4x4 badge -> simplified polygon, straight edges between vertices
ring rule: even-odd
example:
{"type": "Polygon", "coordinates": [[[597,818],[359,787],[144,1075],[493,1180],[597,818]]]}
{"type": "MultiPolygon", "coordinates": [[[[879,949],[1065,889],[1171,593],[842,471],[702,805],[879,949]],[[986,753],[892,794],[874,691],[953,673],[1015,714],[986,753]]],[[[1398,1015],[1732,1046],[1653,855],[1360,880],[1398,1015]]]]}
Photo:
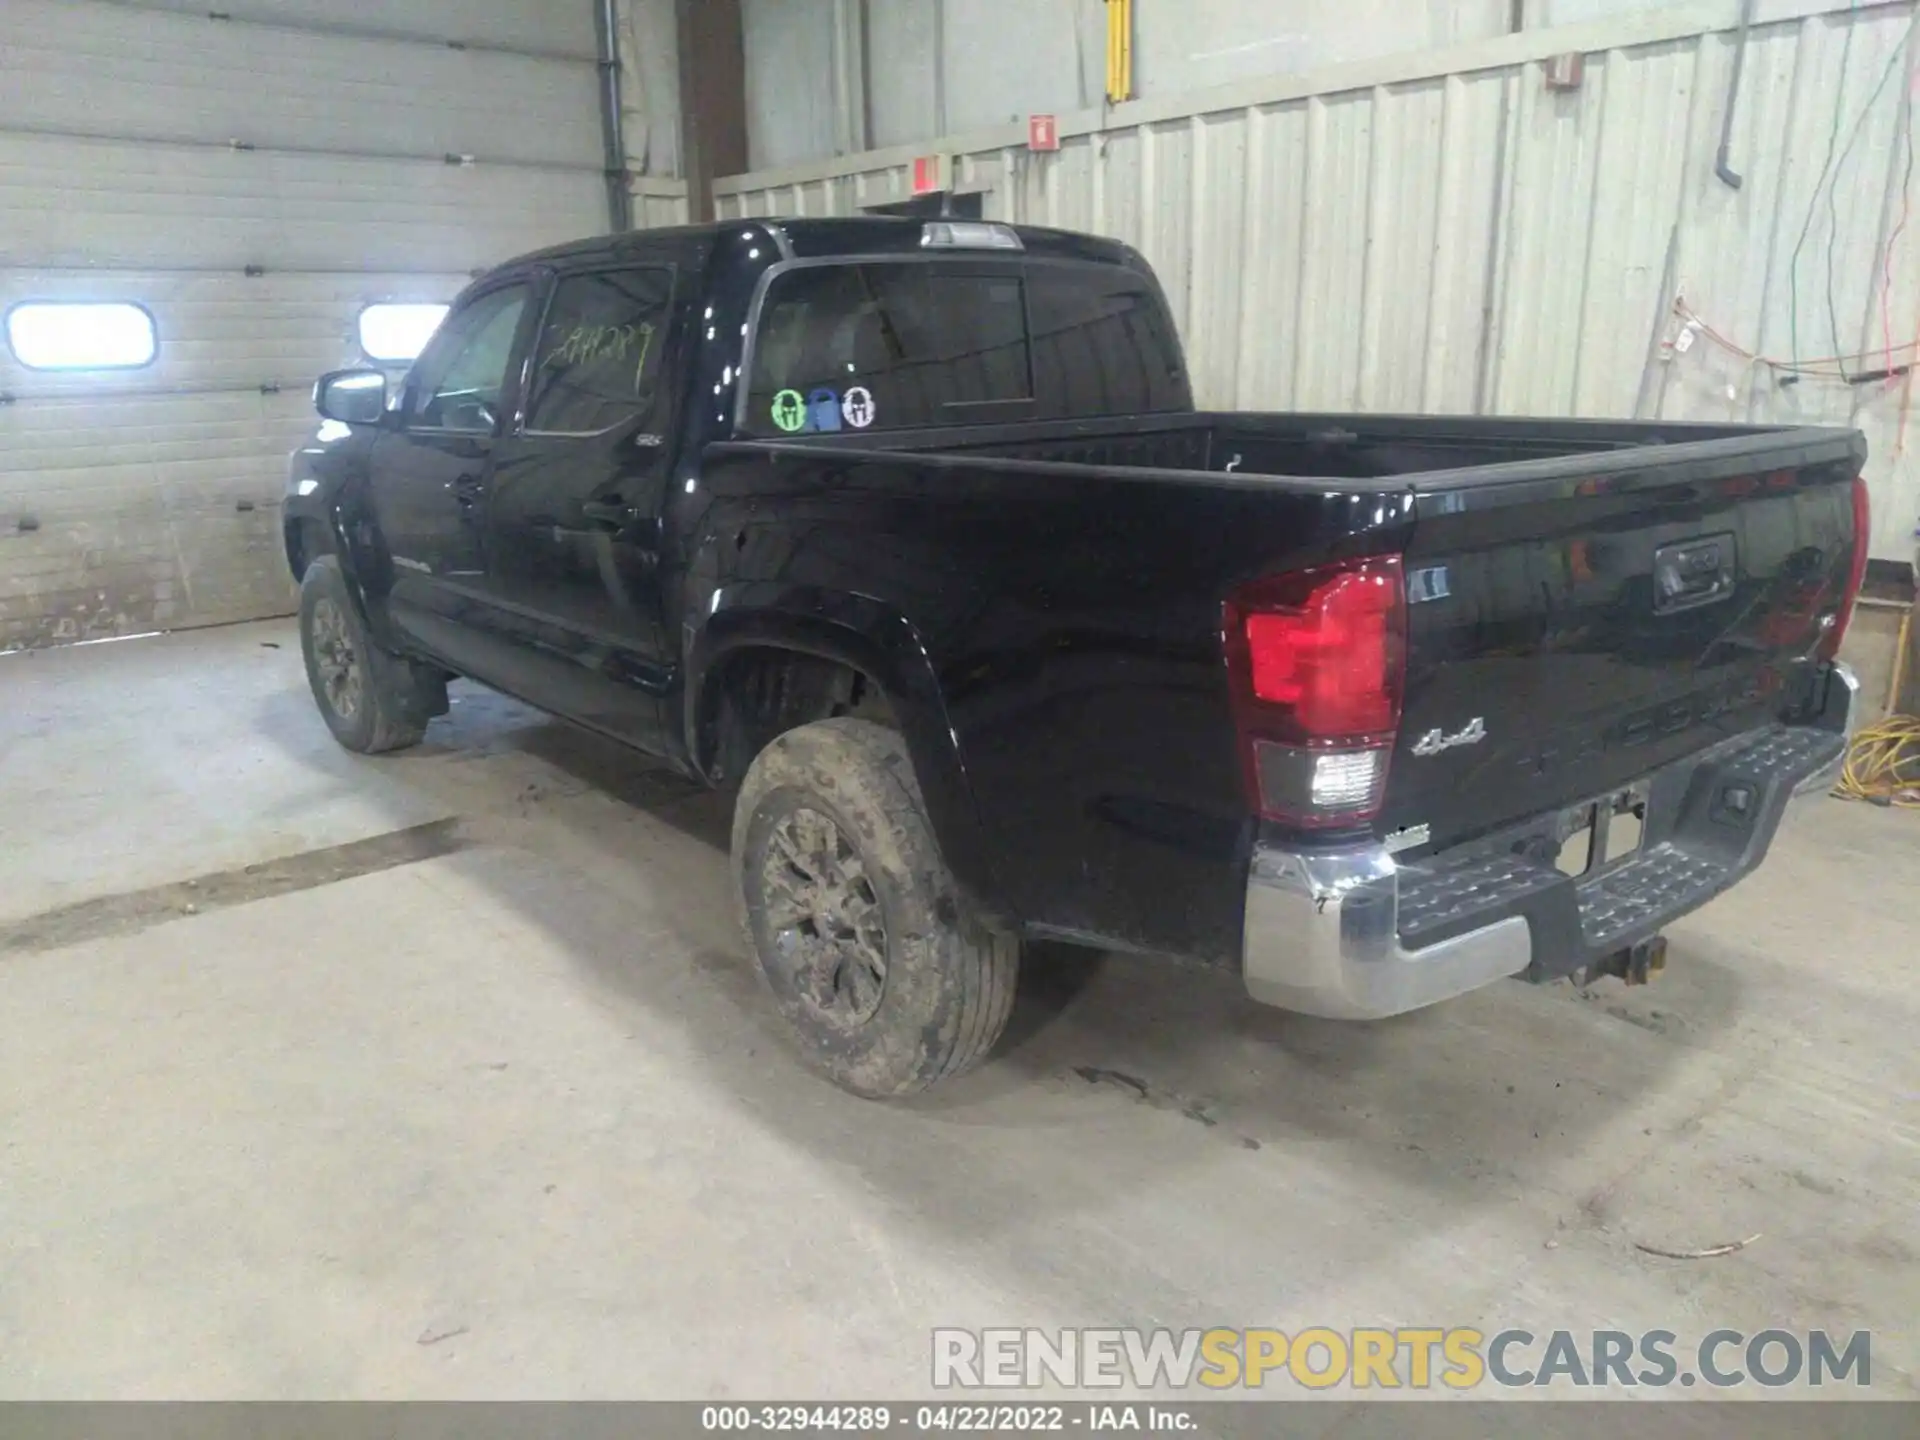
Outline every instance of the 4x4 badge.
{"type": "Polygon", "coordinates": [[[1487,737],[1487,731],[1482,717],[1475,717],[1461,730],[1450,735],[1437,727],[1422,735],[1412,748],[1412,754],[1422,757],[1430,757],[1452,748],[1480,743],[1487,737]]]}

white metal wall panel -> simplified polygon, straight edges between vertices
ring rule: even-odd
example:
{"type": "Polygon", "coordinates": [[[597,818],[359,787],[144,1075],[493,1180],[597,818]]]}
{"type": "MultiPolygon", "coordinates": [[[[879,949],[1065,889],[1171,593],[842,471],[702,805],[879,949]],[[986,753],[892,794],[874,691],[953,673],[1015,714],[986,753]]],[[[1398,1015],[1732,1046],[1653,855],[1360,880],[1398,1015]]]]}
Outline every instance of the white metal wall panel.
{"type": "Polygon", "coordinates": [[[618,0],[616,11],[627,168],[638,176],[669,177],[680,173],[678,26],[674,0],[618,0]]]}
{"type": "Polygon", "coordinates": [[[1561,414],[1572,413],[1575,373],[1585,338],[1581,329],[1588,249],[1596,222],[1607,219],[1595,211],[1602,115],[1609,71],[1605,60],[1590,65],[1590,82],[1569,96],[1546,92],[1537,70],[1527,66],[1513,85],[1515,117],[1510,148],[1510,187],[1503,209],[1505,224],[1498,276],[1502,295],[1492,342],[1495,348],[1492,408],[1502,413],[1561,414]]]}
{"type": "Polygon", "coordinates": [[[595,184],[604,165],[596,67],[589,63],[300,32],[64,0],[6,0],[8,41],[0,50],[0,130],[34,130],[307,150],[440,157],[449,153],[580,169],[595,184]]]}
{"type": "Polygon", "coordinates": [[[607,221],[604,187],[597,177],[530,167],[458,167],[430,162],[248,152],[0,133],[0,264],[241,269],[251,263],[275,270],[352,268],[462,270],[493,264],[540,244],[603,231],[607,221]]]}
{"type": "Polygon", "coordinates": [[[174,11],[200,16],[215,8],[239,21],[258,21],[305,29],[335,27],[427,38],[437,41],[555,53],[593,61],[597,55],[593,12],[589,5],[566,0],[410,0],[404,5],[315,6],[311,0],[222,0],[216,7],[205,0],[105,0],[122,9],[174,11]]]}
{"type": "MultiPolygon", "coordinates": [[[[1677,288],[1689,307],[1743,349],[1776,358],[1862,354],[1852,372],[1886,368],[1881,296],[1896,368],[1915,358],[1920,315],[1920,173],[1908,197],[1914,210],[1896,241],[1906,153],[1900,128],[1916,124],[1904,79],[1919,61],[1912,6],[1810,16],[1758,30],[1750,43],[1730,160],[1744,181],[1737,193],[1714,178],[1710,156],[1720,128],[1717,109],[1696,117],[1678,220],[1677,288]]],[[[1853,385],[1822,379],[1781,386],[1772,372],[1712,344],[1696,341],[1684,356],[1653,367],[1651,389],[1657,413],[1672,418],[1851,424],[1862,428],[1873,451],[1867,472],[1875,500],[1875,555],[1911,560],[1920,502],[1920,419],[1911,375],[1853,385]]],[[[1714,37],[1701,50],[1704,84],[1722,93],[1733,55],[1726,37],[1714,37]]]]}
{"type": "MultiPolygon", "coordinates": [[[[1192,169],[1188,200],[1187,270],[1184,301],[1186,333],[1210,337],[1197,349],[1192,384],[1210,394],[1234,394],[1242,324],[1246,322],[1238,280],[1245,267],[1245,188],[1236,182],[1247,174],[1250,116],[1243,111],[1224,115],[1197,117],[1191,124],[1192,169]],[[1193,257],[1206,257],[1203,264],[1193,263],[1193,257]]],[[[1056,214],[1078,208],[1055,201],[1056,214]]]]}
{"type": "MultiPolygon", "coordinates": [[[[858,0],[866,18],[865,97],[860,66],[831,64],[820,50],[839,10],[855,0],[746,0],[746,59],[754,106],[753,163],[757,168],[823,158],[841,152],[830,118],[838,106],[865,112],[877,147],[922,142],[942,134],[1022,120],[1030,113],[1082,110],[1099,104],[1104,90],[1107,5],[1095,0],[858,0]]],[[[1509,0],[1153,0],[1135,7],[1133,50],[1135,94],[1158,99],[1224,81],[1312,71],[1335,62],[1427,49],[1497,35],[1509,27],[1509,0]]],[[[1623,9],[1666,0],[1587,0],[1588,7],[1623,9]]]]}
{"type": "MultiPolygon", "coordinates": [[[[938,18],[936,0],[867,0],[868,106],[874,144],[881,147],[906,143],[941,133],[938,103],[941,97],[934,67],[940,48],[935,39],[938,18]]],[[[756,58],[749,52],[750,65],[756,58]]]]}
{"type": "Polygon", "coordinates": [[[751,164],[772,167],[835,152],[835,97],[831,79],[835,72],[835,0],[741,0],[743,44],[748,61],[744,83],[751,164]]]}
{"type": "Polygon", "coordinates": [[[1775,359],[1859,355],[1849,371],[1903,367],[1920,351],[1920,181],[1901,205],[1920,46],[1912,1],[1760,0],[1735,116],[1731,163],[1744,179],[1736,190],[1715,177],[1714,160],[1730,77],[1738,0],[1704,0],[1458,46],[1421,56],[1393,56],[1061,116],[1062,150],[1033,156],[1014,125],[724,181],[717,187],[723,216],[840,213],[905,195],[914,152],[951,154],[960,184],[986,186],[985,212],[995,218],[1089,229],[1137,244],[1159,270],[1185,337],[1201,403],[1248,408],[1610,415],[1858,424],[1868,436],[1877,558],[1910,560],[1920,511],[1920,422],[1911,374],[1854,385],[1827,375],[1792,383],[1704,338],[1670,353],[1676,297],[1742,349],[1775,359]],[[1566,52],[1586,57],[1578,89],[1549,90],[1544,62],[1566,52]]]}
{"type": "MultiPolygon", "coordinates": [[[[1038,5],[1029,0],[942,0],[936,8],[946,24],[940,47],[945,63],[942,91],[948,124],[957,130],[1024,120],[1029,113],[1075,110],[1099,102],[1104,71],[1104,7],[1084,0],[1054,0],[1038,5]]],[[[882,52],[869,57],[869,71],[896,63],[894,55],[882,52]]]]}
{"type": "Polygon", "coordinates": [[[95,395],[280,385],[305,392],[319,372],[363,359],[357,349],[357,319],[362,308],[376,302],[442,302],[468,282],[465,273],[268,273],[252,278],[217,272],[0,269],[0,311],[20,301],[125,301],[142,305],[152,317],[160,344],[154,362],[140,370],[105,373],[39,372],[23,366],[0,345],[0,392],[22,406],[31,398],[60,396],[82,401],[95,395]]]}
{"type": "Polygon", "coordinates": [[[632,196],[632,219],[635,229],[650,229],[684,225],[688,223],[688,193],[686,183],[681,180],[634,178],[628,186],[632,196]]]}
{"type": "MultiPolygon", "coordinates": [[[[1234,357],[1236,375],[1235,404],[1253,409],[1271,395],[1295,393],[1295,381],[1303,247],[1311,217],[1308,172],[1309,99],[1280,105],[1250,107],[1247,113],[1250,132],[1243,267],[1244,311],[1234,357]]],[[[1223,393],[1196,388],[1196,395],[1223,393]]]]}
{"type": "Polygon", "coordinates": [[[130,300],[151,313],[161,346],[152,366],[108,375],[29,371],[0,349],[0,513],[11,533],[0,533],[0,638],[57,642],[285,611],[288,594],[277,511],[287,453],[311,427],[311,378],[325,369],[360,362],[356,317],[368,302],[443,299],[464,284],[464,275],[275,274],[246,279],[219,273],[0,270],[0,312],[21,300],[130,300]]]}
{"type": "Polygon", "coordinates": [[[0,573],[0,634],[20,643],[57,643],[286,612],[288,593],[277,498],[265,477],[284,473],[286,454],[310,412],[304,393],[227,393],[122,398],[109,405],[87,398],[13,405],[0,451],[0,499],[11,524],[37,527],[6,535],[0,573]]]}
{"type": "MultiPolygon", "coordinates": [[[[313,423],[307,393],[319,371],[360,361],[355,320],[367,302],[450,299],[472,272],[541,245],[603,231],[607,223],[594,15],[588,0],[423,0],[387,17],[319,12],[303,1],[227,0],[217,20],[203,6],[109,0],[5,0],[6,45],[0,45],[0,312],[22,299],[135,300],[156,318],[157,362],[139,371],[67,375],[27,371],[0,344],[0,648],[282,613],[290,607],[277,512],[288,452],[313,423]]],[[[632,184],[637,225],[683,223],[685,184],[642,177],[632,184]]]]}

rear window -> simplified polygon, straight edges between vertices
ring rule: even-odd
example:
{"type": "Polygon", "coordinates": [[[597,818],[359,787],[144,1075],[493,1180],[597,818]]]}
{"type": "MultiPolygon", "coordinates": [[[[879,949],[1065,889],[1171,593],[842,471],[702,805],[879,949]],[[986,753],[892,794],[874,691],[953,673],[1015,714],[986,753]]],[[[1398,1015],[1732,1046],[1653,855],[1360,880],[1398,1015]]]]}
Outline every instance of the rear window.
{"type": "Polygon", "coordinates": [[[1037,389],[1047,402],[1042,418],[1093,417],[1186,409],[1187,399],[1177,337],[1159,297],[1134,273],[1114,267],[1062,266],[1039,270],[1031,287],[1033,352],[1037,389]]]}
{"type": "Polygon", "coordinates": [[[1098,416],[1185,408],[1186,398],[1170,327],[1156,293],[1132,272],[1109,266],[907,262],[803,267],[775,278],[767,296],[755,341],[745,429],[760,437],[1010,420],[1098,416]]]}
{"type": "Polygon", "coordinates": [[[950,424],[956,407],[1029,403],[1033,397],[1023,281],[1016,267],[992,273],[965,273],[923,264],[805,267],[778,278],[769,294],[755,346],[748,424],[756,433],[777,434],[950,424]]]}

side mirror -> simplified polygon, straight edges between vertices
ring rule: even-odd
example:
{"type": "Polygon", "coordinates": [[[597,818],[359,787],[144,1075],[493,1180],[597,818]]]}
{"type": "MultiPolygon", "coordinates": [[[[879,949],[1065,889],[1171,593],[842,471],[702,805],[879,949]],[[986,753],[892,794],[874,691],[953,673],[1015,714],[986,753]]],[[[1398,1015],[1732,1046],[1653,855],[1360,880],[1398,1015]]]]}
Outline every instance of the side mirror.
{"type": "Polygon", "coordinates": [[[322,376],[314,388],[314,407],[322,418],[346,424],[372,425],[380,423],[386,410],[387,384],[385,375],[377,370],[352,369],[331,372],[322,376]]]}

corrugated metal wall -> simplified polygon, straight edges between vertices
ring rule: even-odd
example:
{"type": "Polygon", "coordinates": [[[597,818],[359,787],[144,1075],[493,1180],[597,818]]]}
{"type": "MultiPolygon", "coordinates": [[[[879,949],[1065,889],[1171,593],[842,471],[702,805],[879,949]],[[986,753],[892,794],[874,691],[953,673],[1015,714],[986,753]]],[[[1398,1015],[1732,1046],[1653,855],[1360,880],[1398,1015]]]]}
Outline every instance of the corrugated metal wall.
{"type": "MultiPolygon", "coordinates": [[[[623,127],[628,171],[650,177],[675,177],[681,174],[679,117],[678,28],[674,0],[616,0],[617,39],[622,81],[623,127]]],[[[671,220],[653,223],[685,223],[683,214],[671,220]]],[[[642,207],[635,204],[636,224],[642,207]]],[[[668,198],[655,193],[649,201],[668,198]]]]}
{"type": "MultiPolygon", "coordinates": [[[[1106,0],[743,0],[752,166],[762,168],[844,155],[867,147],[848,136],[846,120],[857,116],[873,146],[916,143],[939,135],[1022,120],[1030,112],[1072,111],[1098,104],[1105,86],[1106,0]]],[[[1491,37],[1509,28],[1511,0],[1161,0],[1145,0],[1135,7],[1134,82],[1136,95],[1152,99],[1221,83],[1491,37]]],[[[1663,0],[1529,0],[1529,24],[1542,24],[1549,4],[1628,9],[1660,4],[1663,0]]]]}
{"type": "MultiPolygon", "coordinates": [[[[21,300],[132,300],[151,311],[160,341],[155,363],[143,370],[70,374],[28,370],[0,343],[0,649],[286,612],[290,594],[280,542],[278,507],[287,454],[311,423],[309,388],[320,370],[358,362],[356,317],[371,301],[448,299],[473,271],[526,249],[607,228],[594,14],[588,0],[423,0],[366,25],[296,0],[224,0],[217,19],[202,5],[81,0],[5,0],[5,44],[0,46],[0,313],[21,300]]],[[[643,181],[636,223],[675,223],[685,212],[679,181],[643,181]]]]}
{"type": "Polygon", "coordinates": [[[1830,372],[1791,378],[1697,332],[1674,351],[1676,297],[1733,346],[1778,360],[1873,352],[1846,363],[1850,375],[1905,365],[1920,325],[1920,214],[1903,227],[1916,51],[1913,3],[1844,5],[1831,0],[1762,0],[1748,44],[1729,157],[1742,187],[1715,178],[1714,163],[1732,68],[1737,0],[1714,1],[1479,42],[1422,56],[1392,57],[1062,117],[1063,149],[1032,155],[1014,126],[721,183],[722,215],[829,214],[904,197],[914,149],[952,153],[957,184],[985,189],[989,216],[1110,233],[1138,245],[1159,270],[1184,330],[1202,403],[1240,408],[1406,410],[1858,424],[1870,439],[1876,557],[1909,560],[1920,503],[1920,417],[1906,420],[1912,377],[1850,384],[1830,372]],[[1543,67],[1563,51],[1586,57],[1579,89],[1549,90],[1543,67]]]}

